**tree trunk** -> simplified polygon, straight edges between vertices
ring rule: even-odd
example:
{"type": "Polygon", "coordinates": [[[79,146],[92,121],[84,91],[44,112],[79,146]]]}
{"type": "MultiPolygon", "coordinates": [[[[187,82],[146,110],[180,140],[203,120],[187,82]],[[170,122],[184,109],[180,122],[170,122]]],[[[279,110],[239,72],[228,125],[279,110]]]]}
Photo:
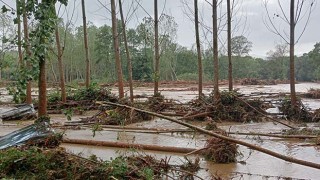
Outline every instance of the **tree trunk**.
{"type": "Polygon", "coordinates": [[[291,104],[294,108],[295,107],[297,103],[295,87],[295,75],[294,58],[295,38],[295,13],[294,15],[295,7],[294,5],[295,1],[293,0],[291,0],[290,9],[290,82],[291,100],[291,104]]]}
{"type": "Polygon", "coordinates": [[[86,15],[85,8],[85,4],[84,0],[81,0],[82,7],[83,23],[84,42],[85,50],[86,66],[86,78],[85,82],[86,88],[88,88],[90,84],[90,63],[89,56],[88,41],[87,28],[86,15]]]}
{"type": "Polygon", "coordinates": [[[213,4],[212,2],[213,8],[213,16],[212,14],[213,20],[213,50],[214,76],[214,100],[215,104],[218,104],[220,101],[219,84],[219,67],[218,50],[218,36],[217,19],[217,0],[213,0],[213,4]]]}
{"type": "Polygon", "coordinates": [[[156,0],[154,0],[154,20],[155,40],[154,45],[155,61],[154,84],[154,95],[157,95],[159,90],[159,86],[160,72],[159,68],[160,64],[159,45],[158,32],[158,21],[159,23],[158,16],[158,1],[156,0]]]}
{"type": "Polygon", "coordinates": [[[231,44],[231,13],[231,5],[230,0],[227,0],[227,22],[228,20],[227,35],[228,36],[227,38],[228,48],[227,46],[228,52],[228,75],[229,87],[229,91],[232,91],[233,89],[233,85],[232,68],[232,61],[231,44]]]}
{"type": "MultiPolygon", "coordinates": [[[[47,99],[46,94],[47,96],[46,87],[46,67],[45,58],[44,56],[40,58],[39,67],[40,70],[39,75],[39,80],[38,84],[39,90],[39,96],[38,111],[38,115],[39,117],[48,115],[47,114],[47,99]]],[[[43,40],[42,41],[43,43],[43,40]]]]}
{"type": "Polygon", "coordinates": [[[202,61],[200,45],[199,28],[198,11],[198,0],[194,0],[194,4],[195,18],[195,24],[196,42],[197,51],[198,61],[198,92],[199,100],[202,96],[202,92],[203,78],[202,61]]]}
{"type": "Polygon", "coordinates": [[[62,58],[63,54],[62,55],[62,50],[60,42],[60,38],[58,26],[58,24],[57,22],[55,29],[56,46],[57,46],[58,65],[60,78],[60,82],[61,96],[61,101],[65,103],[66,101],[66,95],[65,82],[64,67],[62,58]]]}
{"type": "Polygon", "coordinates": [[[118,79],[118,83],[119,97],[120,99],[124,97],[123,79],[121,62],[120,55],[119,42],[117,28],[117,22],[116,13],[115,0],[111,0],[111,6],[112,22],[113,40],[114,44],[115,60],[117,73],[118,79]]]}
{"type": "Polygon", "coordinates": [[[189,153],[194,151],[198,149],[196,149],[183,147],[170,147],[166,146],[150,145],[145,144],[129,143],[120,142],[102,141],[91,140],[75,139],[70,139],[66,138],[62,141],[63,143],[78,144],[86,145],[99,146],[113,147],[122,148],[128,148],[133,149],[131,148],[142,150],[162,151],[165,152],[184,153],[189,153]]]}
{"type": "MultiPolygon", "coordinates": [[[[23,5],[23,22],[24,38],[25,46],[26,56],[29,58],[31,58],[32,55],[30,46],[29,41],[28,23],[27,15],[26,13],[25,0],[22,0],[23,5]]],[[[31,87],[31,83],[30,79],[27,83],[26,92],[26,103],[28,104],[32,104],[31,87]]],[[[31,68],[29,67],[31,66],[29,62],[26,63],[27,68],[31,68]]]]}
{"type": "Polygon", "coordinates": [[[22,46],[21,35],[21,8],[19,7],[20,1],[21,0],[16,0],[17,16],[17,33],[18,47],[19,63],[20,68],[24,67],[23,62],[22,46]]]}
{"type": "Polygon", "coordinates": [[[132,102],[134,101],[133,94],[133,86],[132,69],[132,60],[130,54],[127,40],[126,27],[126,26],[123,13],[122,5],[121,0],[119,0],[119,4],[121,19],[123,31],[124,42],[126,51],[128,71],[129,84],[130,94],[130,101],[132,102]]]}

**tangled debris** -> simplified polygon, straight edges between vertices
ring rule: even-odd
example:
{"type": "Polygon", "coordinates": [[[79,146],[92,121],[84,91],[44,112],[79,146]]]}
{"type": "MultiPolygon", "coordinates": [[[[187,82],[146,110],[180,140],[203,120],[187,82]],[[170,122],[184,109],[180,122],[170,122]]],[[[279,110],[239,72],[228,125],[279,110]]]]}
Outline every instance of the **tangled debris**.
{"type": "MultiPolygon", "coordinates": [[[[138,122],[144,121],[153,119],[151,118],[153,117],[147,114],[135,111],[131,109],[123,108],[122,107],[112,108],[109,106],[103,106],[99,107],[101,108],[99,112],[93,116],[91,117],[86,118],[82,118],[81,123],[94,123],[104,125],[125,125],[133,123],[138,122]]],[[[130,102],[123,100],[122,99],[122,104],[131,104],[130,102]]],[[[139,107],[143,105],[137,104],[133,104],[134,107],[141,108],[139,107]]]]}
{"type": "Polygon", "coordinates": [[[297,101],[297,105],[292,107],[290,98],[286,98],[281,100],[279,109],[283,112],[284,116],[289,120],[299,121],[306,122],[311,122],[315,120],[313,115],[306,106],[304,106],[301,100],[297,101]]]}
{"type": "Polygon", "coordinates": [[[241,80],[240,79],[240,84],[243,85],[276,85],[276,81],[274,80],[262,80],[254,78],[245,78],[241,80]]]}
{"type": "Polygon", "coordinates": [[[301,129],[293,129],[285,130],[281,133],[284,135],[311,135],[320,136],[320,129],[308,128],[303,128],[301,129]]]}
{"type": "MultiPolygon", "coordinates": [[[[236,162],[236,158],[239,153],[238,150],[238,146],[234,143],[232,143],[228,141],[213,137],[213,138],[207,140],[205,147],[205,149],[203,153],[206,159],[217,163],[229,163],[236,162]]],[[[227,133],[222,131],[219,131],[220,134],[227,136],[227,133]]]]}
{"type": "Polygon", "coordinates": [[[73,154],[67,153],[64,148],[46,149],[35,147],[30,147],[26,149],[16,148],[11,148],[0,151],[0,178],[31,179],[111,179],[163,179],[168,177],[171,179],[180,179],[187,176],[194,179],[195,168],[193,173],[186,170],[184,165],[178,166],[173,166],[169,164],[170,159],[168,158],[158,160],[149,155],[143,155],[121,156],[109,161],[101,161],[97,160],[97,157],[91,157],[89,160],[73,154]]]}
{"type": "Polygon", "coordinates": [[[83,88],[72,91],[68,93],[67,97],[67,101],[68,102],[64,103],[60,101],[61,97],[60,98],[60,93],[52,93],[49,95],[48,102],[48,110],[52,112],[62,113],[63,108],[64,109],[71,109],[75,111],[88,110],[98,109],[100,107],[95,104],[95,101],[104,101],[117,102],[120,100],[113,94],[112,94],[110,90],[104,88],[100,88],[96,86],[93,85],[88,88],[83,88]]]}
{"type": "MultiPolygon", "coordinates": [[[[201,99],[196,99],[189,102],[190,107],[193,114],[197,114],[201,112],[212,112],[208,116],[215,120],[233,121],[240,122],[248,122],[252,121],[259,122],[265,118],[260,114],[265,114],[265,109],[270,106],[266,102],[259,99],[240,99],[241,94],[236,91],[222,91],[220,95],[221,95],[221,101],[218,105],[214,105],[212,92],[209,96],[205,96],[201,99]],[[253,106],[256,110],[252,109],[253,106]],[[259,112],[255,111],[258,110],[259,112]]],[[[201,118],[204,119],[204,117],[201,118]]]]}
{"type": "Polygon", "coordinates": [[[147,102],[148,106],[147,108],[152,111],[155,112],[160,112],[166,109],[168,109],[173,106],[173,102],[172,100],[168,100],[164,98],[164,96],[159,93],[158,93],[153,96],[148,98],[147,102]]]}
{"type": "Polygon", "coordinates": [[[302,95],[306,98],[319,99],[320,99],[320,89],[310,88],[312,89],[309,89],[307,93],[306,93],[302,95]]]}

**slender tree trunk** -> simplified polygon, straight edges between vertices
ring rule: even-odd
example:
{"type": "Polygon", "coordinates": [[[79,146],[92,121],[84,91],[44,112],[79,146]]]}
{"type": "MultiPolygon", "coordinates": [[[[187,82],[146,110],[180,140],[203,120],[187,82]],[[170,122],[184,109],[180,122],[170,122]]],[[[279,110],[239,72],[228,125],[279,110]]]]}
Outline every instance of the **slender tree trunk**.
{"type": "Polygon", "coordinates": [[[294,15],[295,8],[295,4],[294,6],[295,1],[293,0],[291,0],[290,9],[290,82],[291,100],[291,104],[294,108],[295,107],[297,103],[295,87],[295,74],[294,57],[295,39],[295,13],[294,15]]]}
{"type": "Polygon", "coordinates": [[[48,115],[47,114],[47,99],[46,94],[47,96],[46,87],[46,66],[45,59],[44,56],[41,60],[40,58],[39,67],[40,69],[38,87],[39,85],[39,100],[38,111],[38,115],[39,117],[48,115]]]}
{"type": "Polygon", "coordinates": [[[90,63],[89,54],[88,41],[87,28],[86,15],[85,8],[85,4],[84,0],[81,0],[82,7],[83,23],[84,42],[85,49],[86,65],[86,78],[85,82],[86,88],[88,88],[90,84],[90,63]]]}
{"type": "Polygon", "coordinates": [[[212,14],[213,20],[213,50],[214,76],[214,101],[217,105],[220,101],[219,84],[219,67],[218,50],[218,37],[217,18],[217,0],[213,0],[213,4],[212,2],[213,8],[213,16],[212,14]]]}
{"type": "Polygon", "coordinates": [[[58,26],[58,24],[57,22],[55,29],[56,46],[57,46],[58,65],[60,78],[60,82],[61,96],[61,100],[62,102],[66,102],[66,96],[65,81],[64,68],[62,56],[63,56],[62,51],[61,45],[60,42],[60,38],[58,26]]]}
{"type": "Polygon", "coordinates": [[[160,64],[159,45],[158,32],[158,21],[159,23],[158,16],[158,1],[156,0],[154,0],[154,20],[155,40],[154,44],[155,62],[154,85],[154,95],[158,94],[159,88],[159,84],[160,72],[159,68],[160,64]]]}
{"type": "Polygon", "coordinates": [[[120,99],[124,97],[123,79],[121,62],[120,55],[119,42],[117,28],[117,22],[116,13],[115,0],[111,0],[111,6],[112,22],[113,40],[114,44],[115,60],[117,72],[118,79],[118,83],[119,97],[120,99]]]}
{"type": "Polygon", "coordinates": [[[232,68],[232,62],[231,45],[231,14],[231,5],[230,0],[227,0],[227,22],[228,20],[227,35],[228,36],[227,38],[228,48],[227,46],[228,52],[228,75],[229,87],[229,91],[232,91],[233,89],[233,85],[232,68]]]}
{"type": "Polygon", "coordinates": [[[195,24],[196,42],[197,51],[198,61],[198,95],[200,99],[202,96],[203,77],[202,62],[201,52],[200,45],[199,28],[198,11],[198,0],[194,0],[194,4],[195,18],[195,24]]]}
{"type": "Polygon", "coordinates": [[[22,46],[21,33],[21,9],[20,6],[19,8],[20,0],[16,0],[17,16],[17,33],[18,47],[19,63],[20,68],[24,67],[23,62],[22,46]]]}
{"type": "Polygon", "coordinates": [[[119,0],[119,4],[120,10],[121,19],[123,31],[124,42],[126,51],[128,71],[129,84],[130,92],[130,101],[132,102],[134,101],[133,96],[133,86],[132,69],[132,60],[130,54],[127,40],[126,27],[126,26],[123,13],[122,4],[121,0],[119,0]]]}
{"type": "MultiPolygon", "coordinates": [[[[27,17],[25,4],[25,0],[22,0],[23,5],[23,24],[24,38],[25,46],[26,56],[29,58],[31,58],[32,55],[30,46],[29,41],[28,23],[28,19],[27,17]]],[[[28,104],[32,104],[31,87],[31,81],[29,81],[27,82],[26,93],[26,103],[28,104]]],[[[29,67],[31,66],[29,62],[26,63],[27,68],[31,68],[29,67]]]]}

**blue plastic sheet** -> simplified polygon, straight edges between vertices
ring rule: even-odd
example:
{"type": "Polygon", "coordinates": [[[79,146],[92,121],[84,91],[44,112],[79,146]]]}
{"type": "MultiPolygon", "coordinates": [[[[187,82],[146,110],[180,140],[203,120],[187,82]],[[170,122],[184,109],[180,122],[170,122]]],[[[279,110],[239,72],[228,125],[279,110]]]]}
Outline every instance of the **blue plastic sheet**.
{"type": "Polygon", "coordinates": [[[0,138],[0,150],[5,149],[10,147],[22,145],[29,141],[35,141],[43,139],[49,136],[54,134],[54,130],[51,128],[49,123],[47,122],[40,122],[42,123],[37,123],[23,128],[8,134],[7,135],[0,138]]]}

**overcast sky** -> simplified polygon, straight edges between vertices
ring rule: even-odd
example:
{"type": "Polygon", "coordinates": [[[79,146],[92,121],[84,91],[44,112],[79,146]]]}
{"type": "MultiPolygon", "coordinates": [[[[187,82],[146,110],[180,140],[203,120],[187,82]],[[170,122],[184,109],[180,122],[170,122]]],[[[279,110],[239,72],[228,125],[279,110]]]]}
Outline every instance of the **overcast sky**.
{"type": "MultiPolygon", "coordinates": [[[[243,2],[239,3],[236,9],[235,20],[239,22],[238,31],[233,35],[245,35],[253,44],[252,50],[250,55],[258,57],[264,57],[268,51],[272,50],[275,45],[281,43],[286,43],[280,37],[274,34],[267,29],[264,20],[267,17],[265,8],[263,5],[263,0],[234,0],[243,2]]],[[[195,43],[194,24],[185,14],[185,5],[179,0],[158,0],[159,9],[159,13],[163,12],[174,17],[178,25],[177,42],[184,46],[190,47],[195,43]]],[[[320,13],[320,4],[315,2],[309,23],[304,33],[296,47],[296,54],[299,55],[311,51],[315,43],[320,42],[320,25],[319,21],[320,13]]],[[[111,24],[110,18],[110,14],[105,7],[110,7],[110,0],[86,0],[87,20],[98,26],[106,24],[111,24]],[[104,4],[104,8],[100,3],[100,2],[104,4]]],[[[130,2],[135,1],[133,2],[139,1],[143,9],[139,7],[135,14],[130,17],[129,27],[135,28],[141,22],[143,17],[149,16],[153,16],[153,0],[124,0],[124,11],[127,12],[130,2]]],[[[212,11],[210,5],[204,0],[199,0],[199,10],[203,20],[203,23],[207,26],[211,26],[212,19],[211,13],[212,11]]],[[[75,25],[79,25],[82,23],[82,19],[80,0],[69,0],[68,10],[69,17],[74,6],[75,8],[74,18],[72,19],[75,25]]],[[[268,7],[269,12],[272,16],[276,14],[282,15],[278,5],[278,0],[269,0],[268,7]]],[[[275,24],[283,34],[284,37],[290,28],[278,18],[271,17],[275,24]]],[[[289,11],[289,0],[280,0],[287,15],[289,11]]],[[[299,36],[304,26],[305,21],[301,21],[297,26],[297,31],[296,36],[299,36]]],[[[14,7],[13,0],[2,0],[14,7]]],[[[193,0],[186,0],[189,4],[192,9],[193,7],[193,0]]],[[[225,39],[225,34],[221,32],[221,40],[225,39]]],[[[306,2],[305,7],[309,7],[310,3],[306,2]]],[[[224,10],[227,6],[223,4],[221,6],[224,10]]],[[[209,35],[207,39],[212,39],[209,35]]],[[[1,6],[4,4],[0,1],[1,6]]],[[[64,17],[66,17],[66,13],[64,13],[64,17]]],[[[204,37],[203,32],[201,37],[204,37]]]]}

